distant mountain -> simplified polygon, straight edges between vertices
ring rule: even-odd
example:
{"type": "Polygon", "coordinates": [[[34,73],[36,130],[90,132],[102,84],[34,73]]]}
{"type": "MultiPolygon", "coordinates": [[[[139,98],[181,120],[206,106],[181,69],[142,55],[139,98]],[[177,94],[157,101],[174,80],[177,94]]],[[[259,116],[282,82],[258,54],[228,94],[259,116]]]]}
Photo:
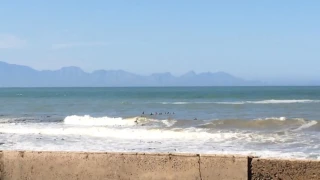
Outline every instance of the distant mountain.
{"type": "Polygon", "coordinates": [[[52,71],[47,70],[43,71],[39,71],[29,67],[20,65],[10,64],[4,62],[0,62],[0,87],[112,87],[135,86],[240,86],[261,85],[260,82],[247,81],[224,72],[219,72],[213,73],[209,72],[197,74],[195,72],[191,71],[181,76],[177,77],[168,72],[166,73],[155,73],[148,76],[144,76],[135,74],[121,70],[98,70],[91,73],[84,72],[81,68],[72,66],[73,67],[65,67],[58,70],[52,71]]]}

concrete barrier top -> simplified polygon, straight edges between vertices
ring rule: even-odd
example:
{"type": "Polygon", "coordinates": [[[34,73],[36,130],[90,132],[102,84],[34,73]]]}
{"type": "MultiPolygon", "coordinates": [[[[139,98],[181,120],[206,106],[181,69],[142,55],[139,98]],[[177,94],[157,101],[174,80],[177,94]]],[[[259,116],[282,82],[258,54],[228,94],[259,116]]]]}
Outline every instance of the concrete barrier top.
{"type": "Polygon", "coordinates": [[[110,179],[114,180],[119,179],[149,179],[196,179],[200,180],[213,179],[227,180],[232,179],[283,179],[320,179],[320,160],[305,160],[260,158],[248,156],[209,154],[177,153],[155,153],[111,152],[87,152],[53,151],[0,151],[0,180],[13,179],[45,179],[49,180],[54,179],[64,179],[68,180],[79,179],[110,179]]]}

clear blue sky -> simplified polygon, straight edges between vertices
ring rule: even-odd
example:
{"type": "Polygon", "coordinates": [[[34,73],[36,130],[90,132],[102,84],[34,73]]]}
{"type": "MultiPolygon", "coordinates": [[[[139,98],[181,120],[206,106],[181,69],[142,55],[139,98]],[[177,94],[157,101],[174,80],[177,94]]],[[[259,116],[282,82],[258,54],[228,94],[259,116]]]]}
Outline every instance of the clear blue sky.
{"type": "Polygon", "coordinates": [[[143,0],[139,1],[127,0],[110,1],[106,0],[95,1],[79,0],[20,0],[2,0],[0,4],[0,61],[19,64],[27,65],[37,69],[57,69],[63,66],[77,65],[86,71],[98,69],[121,69],[140,74],[149,74],[155,72],[170,72],[179,75],[191,70],[198,72],[214,71],[224,71],[248,79],[282,79],[313,80],[320,79],[320,1],[316,0],[301,1],[295,0],[242,1],[234,0],[217,1],[161,0],[143,0]]]}

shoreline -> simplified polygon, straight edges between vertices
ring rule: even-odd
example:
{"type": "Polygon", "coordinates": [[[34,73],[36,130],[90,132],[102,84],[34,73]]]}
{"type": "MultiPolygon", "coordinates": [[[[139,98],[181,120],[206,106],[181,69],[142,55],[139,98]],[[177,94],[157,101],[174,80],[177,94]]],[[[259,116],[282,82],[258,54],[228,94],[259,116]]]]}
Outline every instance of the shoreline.
{"type": "Polygon", "coordinates": [[[84,179],[182,179],[197,179],[201,180],[208,179],[273,179],[320,179],[320,160],[283,159],[271,158],[262,158],[251,156],[211,154],[175,153],[155,153],[99,152],[83,152],[61,151],[0,151],[0,179],[84,179]]]}

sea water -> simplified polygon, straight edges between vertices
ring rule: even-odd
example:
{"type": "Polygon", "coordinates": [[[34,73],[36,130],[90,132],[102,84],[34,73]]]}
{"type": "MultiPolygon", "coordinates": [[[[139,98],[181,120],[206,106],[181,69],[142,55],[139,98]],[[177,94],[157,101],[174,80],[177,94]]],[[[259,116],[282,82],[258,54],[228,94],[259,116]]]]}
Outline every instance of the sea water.
{"type": "Polygon", "coordinates": [[[137,152],[165,152],[234,154],[250,155],[266,157],[314,159],[320,159],[320,87],[163,87],[133,88],[0,88],[0,150],[7,150],[98,151],[137,152]]]}

